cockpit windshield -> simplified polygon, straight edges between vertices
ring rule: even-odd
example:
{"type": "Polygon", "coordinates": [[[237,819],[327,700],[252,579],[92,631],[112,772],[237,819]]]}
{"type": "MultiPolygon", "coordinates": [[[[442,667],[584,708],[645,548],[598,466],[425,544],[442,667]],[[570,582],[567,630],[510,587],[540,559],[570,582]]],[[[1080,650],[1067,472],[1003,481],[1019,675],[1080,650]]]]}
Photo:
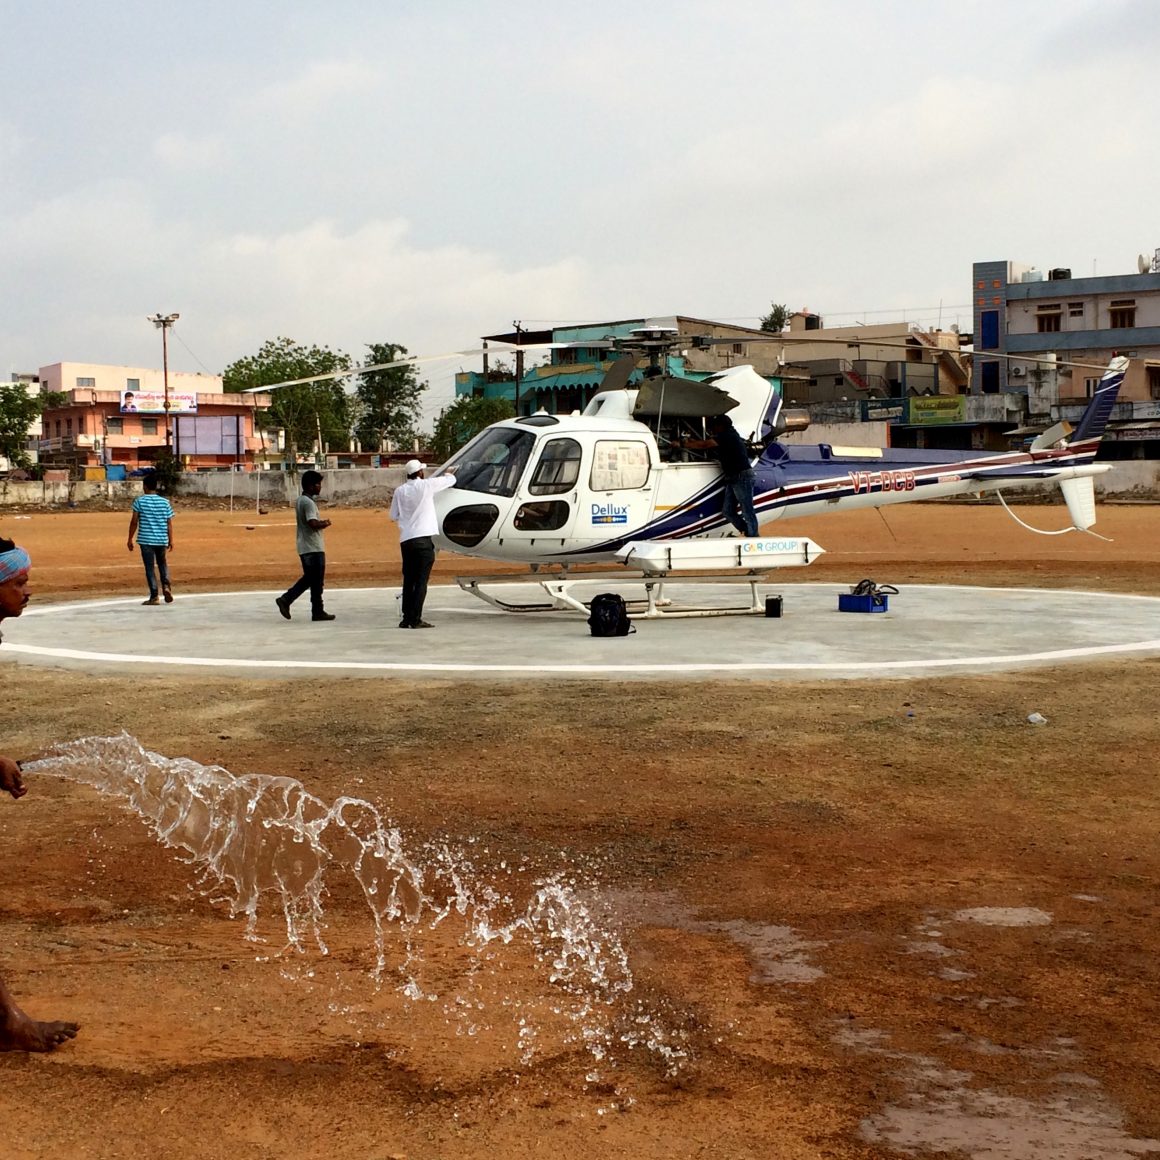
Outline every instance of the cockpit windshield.
{"type": "Polygon", "coordinates": [[[441,472],[455,475],[457,488],[498,496],[509,497],[515,494],[535,441],[533,433],[513,428],[489,428],[470,442],[445,464],[441,472]]]}

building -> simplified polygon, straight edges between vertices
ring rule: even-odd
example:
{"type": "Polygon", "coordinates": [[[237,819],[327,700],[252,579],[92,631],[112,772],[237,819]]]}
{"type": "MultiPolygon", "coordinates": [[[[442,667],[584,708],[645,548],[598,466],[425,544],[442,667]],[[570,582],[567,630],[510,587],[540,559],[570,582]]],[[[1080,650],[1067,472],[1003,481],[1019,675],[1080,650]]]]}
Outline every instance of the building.
{"type": "MultiPolygon", "coordinates": [[[[773,382],[791,405],[809,407],[813,423],[847,429],[846,442],[859,442],[861,435],[878,440],[889,423],[890,441],[899,446],[961,447],[984,446],[984,435],[967,416],[968,369],[960,352],[961,335],[954,331],[925,331],[905,323],[825,329],[819,316],[803,310],[791,317],[789,330],[777,333],[684,316],[656,319],[641,318],[540,331],[519,331],[487,336],[483,342],[530,345],[575,342],[578,346],[554,350],[544,364],[519,371],[519,411],[526,414],[539,408],[558,413],[582,409],[599,388],[618,353],[605,344],[610,337],[624,338],[645,325],[666,327],[689,337],[689,344],[668,358],[668,372],[700,379],[733,365],[747,363],[773,382]],[[701,346],[695,341],[703,336],[725,341],[701,346]]],[[[516,399],[516,382],[496,380],[485,359],[484,372],[456,375],[456,394],[516,399]]],[[[629,382],[638,383],[648,359],[642,357],[629,382]]],[[[1014,426],[1003,413],[995,416],[998,431],[1014,426]]],[[[996,445],[1006,450],[1007,441],[995,436],[996,445]]]]}
{"type": "Polygon", "coordinates": [[[1005,260],[973,263],[975,358],[973,393],[985,396],[1003,395],[1023,402],[1027,434],[1044,429],[1060,419],[1076,419],[1096,388],[1103,369],[1116,352],[1131,360],[1106,437],[1108,458],[1160,458],[1160,252],[1150,260],[1140,256],[1135,273],[1074,277],[1071,268],[1042,269],[1005,260]]]}
{"type": "MultiPolygon", "coordinates": [[[[779,352],[786,365],[782,369],[784,398],[790,406],[808,407],[813,432],[844,430],[843,441],[860,445],[955,449],[1008,448],[1000,432],[1014,425],[1001,413],[985,417],[970,413],[968,361],[961,348],[964,338],[955,330],[926,330],[903,321],[888,323],[825,328],[820,316],[806,310],[792,315],[779,352]],[[995,430],[980,420],[985,418],[995,419],[995,430]]],[[[812,441],[808,432],[796,441],[812,441]]]]}
{"type": "MultiPolygon", "coordinates": [[[[667,373],[699,379],[730,366],[747,363],[767,377],[777,378],[779,370],[777,345],[769,332],[683,316],[660,318],[641,318],[535,331],[522,330],[485,336],[483,341],[533,347],[551,343],[574,343],[579,345],[550,351],[541,365],[526,366],[527,351],[497,352],[500,359],[514,358],[515,377],[498,378],[485,355],[483,371],[456,374],[456,396],[506,397],[521,415],[542,409],[554,414],[582,410],[600,388],[605,374],[620,355],[607,340],[628,337],[633,331],[647,326],[671,329],[690,338],[689,347],[667,357],[667,373]],[[699,349],[691,342],[696,336],[732,340],[699,349]]],[[[649,361],[642,357],[629,381],[638,384],[649,361]]]]}
{"type": "Polygon", "coordinates": [[[778,353],[787,366],[785,377],[791,382],[801,404],[865,399],[967,394],[969,375],[960,350],[961,337],[956,330],[924,330],[904,322],[825,328],[819,315],[799,311],[791,316],[789,329],[782,336],[785,345],[778,353]]]}
{"type": "Polygon", "coordinates": [[[131,471],[152,466],[159,453],[169,448],[186,470],[229,469],[239,463],[251,468],[264,449],[264,441],[254,422],[257,409],[270,406],[267,394],[245,395],[224,392],[221,376],[169,371],[168,378],[158,369],[59,362],[39,369],[40,389],[64,395],[66,401],[43,412],[43,429],[38,447],[41,464],[81,471],[87,468],[118,467],[131,471]]]}

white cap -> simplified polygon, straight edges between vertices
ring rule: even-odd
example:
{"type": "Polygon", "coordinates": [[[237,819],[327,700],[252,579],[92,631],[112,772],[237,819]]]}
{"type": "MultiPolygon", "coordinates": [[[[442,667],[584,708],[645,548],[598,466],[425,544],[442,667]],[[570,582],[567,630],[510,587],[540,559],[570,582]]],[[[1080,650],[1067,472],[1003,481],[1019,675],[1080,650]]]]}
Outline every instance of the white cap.
{"type": "Polygon", "coordinates": [[[419,459],[411,459],[405,465],[405,473],[409,478],[425,470],[424,464],[419,459]]]}

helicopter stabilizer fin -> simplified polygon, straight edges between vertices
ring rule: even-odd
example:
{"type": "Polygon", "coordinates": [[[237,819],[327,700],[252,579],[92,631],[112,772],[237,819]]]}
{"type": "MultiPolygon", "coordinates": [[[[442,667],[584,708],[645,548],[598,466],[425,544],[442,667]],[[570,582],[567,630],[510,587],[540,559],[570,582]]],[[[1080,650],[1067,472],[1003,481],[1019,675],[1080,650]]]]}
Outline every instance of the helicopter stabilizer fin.
{"type": "Polygon", "coordinates": [[[1091,476],[1062,479],[1059,485],[1075,529],[1087,531],[1096,521],[1095,499],[1093,480],[1091,476]]]}

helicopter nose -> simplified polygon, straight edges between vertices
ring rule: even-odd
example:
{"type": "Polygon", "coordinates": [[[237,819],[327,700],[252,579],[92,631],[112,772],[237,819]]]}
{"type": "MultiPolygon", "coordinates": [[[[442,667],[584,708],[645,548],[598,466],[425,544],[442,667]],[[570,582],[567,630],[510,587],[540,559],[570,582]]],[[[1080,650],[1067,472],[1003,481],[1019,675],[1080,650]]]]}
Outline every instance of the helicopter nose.
{"type": "Polygon", "coordinates": [[[500,512],[497,505],[490,503],[472,503],[453,507],[444,515],[442,523],[442,533],[446,539],[453,543],[466,548],[474,547],[487,537],[498,521],[500,512]]]}

